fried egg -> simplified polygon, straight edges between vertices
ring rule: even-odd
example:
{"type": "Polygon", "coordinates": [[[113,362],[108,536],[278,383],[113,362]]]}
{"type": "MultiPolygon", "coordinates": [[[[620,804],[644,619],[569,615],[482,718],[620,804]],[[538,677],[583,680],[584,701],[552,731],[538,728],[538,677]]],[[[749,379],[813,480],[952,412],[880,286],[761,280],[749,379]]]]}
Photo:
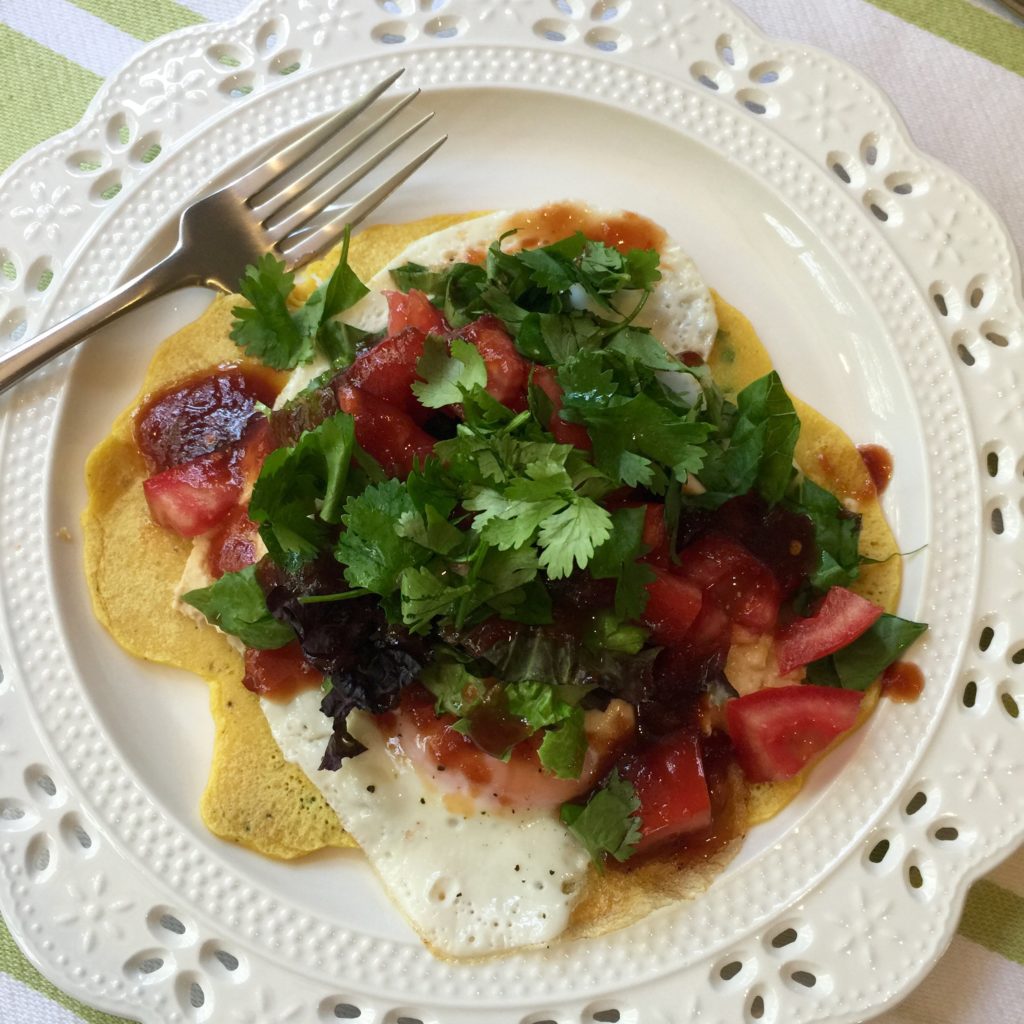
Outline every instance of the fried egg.
{"type": "MultiPolygon", "coordinates": [[[[565,829],[555,805],[509,807],[461,788],[454,778],[440,779],[414,750],[404,751],[400,736],[384,737],[371,716],[355,711],[348,720],[349,732],[368,749],[329,772],[319,768],[334,723],[320,712],[321,692],[307,690],[284,702],[261,697],[260,704],[283,758],[299,767],[315,785],[361,848],[394,902],[426,944],[441,956],[475,957],[549,943],[565,930],[584,887],[589,861],[586,851],[565,829]]],[[[459,223],[413,242],[367,282],[370,293],[343,315],[345,322],[374,333],[387,327],[388,307],[383,292],[394,287],[390,269],[412,261],[435,270],[458,261],[481,262],[494,239],[515,230],[503,243],[506,251],[549,244],[578,231],[624,249],[653,247],[659,250],[661,278],[635,323],[645,326],[676,356],[689,351],[708,358],[718,327],[713,298],[691,259],[652,222],[634,213],[599,212],[580,204],[559,203],[533,211],[493,213],[459,223]]],[[[276,403],[279,408],[328,367],[320,358],[294,371],[276,403]]],[[[202,545],[196,543],[178,591],[209,584],[202,545]]],[[[615,307],[629,311],[637,300],[626,293],[615,298],[615,307]]],[[[619,722],[613,714],[604,726],[631,729],[633,721],[619,722]]],[[[202,615],[178,600],[177,610],[201,620],[202,615]]],[[[591,301],[582,294],[573,298],[581,309],[591,301]]]]}

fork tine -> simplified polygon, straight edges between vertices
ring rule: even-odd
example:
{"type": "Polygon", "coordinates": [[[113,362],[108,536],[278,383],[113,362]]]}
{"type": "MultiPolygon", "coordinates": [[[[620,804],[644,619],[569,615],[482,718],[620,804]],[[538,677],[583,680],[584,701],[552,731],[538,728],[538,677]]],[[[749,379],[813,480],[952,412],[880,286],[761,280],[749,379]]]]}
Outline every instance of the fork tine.
{"type": "Polygon", "coordinates": [[[297,229],[323,210],[334,200],[348,190],[375,168],[404,142],[431,120],[434,115],[430,112],[414,125],[404,131],[344,177],[325,188],[293,210],[287,211],[281,216],[264,223],[264,229],[271,242],[279,240],[297,229]]]}
{"type": "Polygon", "coordinates": [[[270,217],[300,195],[346,159],[385,126],[404,109],[420,94],[420,89],[416,90],[400,99],[373,123],[362,130],[352,139],[340,145],[326,155],[311,168],[306,171],[279,191],[263,200],[258,197],[269,191],[269,187],[264,189],[250,200],[249,206],[261,217],[270,217]]]}
{"type": "Polygon", "coordinates": [[[247,200],[255,194],[271,185],[313,152],[328,139],[352,121],[398,80],[404,72],[403,67],[392,74],[347,107],[332,116],[238,178],[228,186],[239,198],[247,200]]]}
{"type": "Polygon", "coordinates": [[[277,246],[290,270],[294,270],[322,253],[341,237],[346,227],[355,227],[374,210],[441,147],[449,136],[444,135],[425,149],[385,182],[378,186],[359,201],[340,212],[328,221],[310,232],[294,232],[283,239],[284,244],[296,237],[294,244],[286,247],[280,241],[277,246]]]}

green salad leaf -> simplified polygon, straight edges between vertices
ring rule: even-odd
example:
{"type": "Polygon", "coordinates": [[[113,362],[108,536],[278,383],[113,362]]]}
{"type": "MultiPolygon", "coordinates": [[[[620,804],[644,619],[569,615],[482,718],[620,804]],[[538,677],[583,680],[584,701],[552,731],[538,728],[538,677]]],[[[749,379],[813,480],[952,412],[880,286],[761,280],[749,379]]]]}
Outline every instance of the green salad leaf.
{"type": "Polygon", "coordinates": [[[621,862],[632,856],[641,838],[639,815],[640,802],[632,783],[622,779],[616,769],[612,772],[604,786],[593,793],[585,804],[567,803],[561,806],[561,819],[572,834],[584,845],[598,869],[603,871],[605,856],[611,856],[621,862]]]}
{"type": "Polygon", "coordinates": [[[807,669],[808,680],[817,685],[827,685],[863,691],[891,664],[898,660],[902,653],[928,628],[926,624],[910,621],[891,614],[883,614],[868,630],[850,644],[829,657],[810,664],[807,669]]]}
{"type": "Polygon", "coordinates": [[[209,587],[189,591],[182,596],[182,600],[196,608],[213,624],[226,633],[236,636],[248,647],[259,649],[276,649],[293,641],[296,635],[290,627],[274,619],[268,610],[263,592],[255,576],[255,566],[249,566],[240,571],[226,573],[209,587]]]}

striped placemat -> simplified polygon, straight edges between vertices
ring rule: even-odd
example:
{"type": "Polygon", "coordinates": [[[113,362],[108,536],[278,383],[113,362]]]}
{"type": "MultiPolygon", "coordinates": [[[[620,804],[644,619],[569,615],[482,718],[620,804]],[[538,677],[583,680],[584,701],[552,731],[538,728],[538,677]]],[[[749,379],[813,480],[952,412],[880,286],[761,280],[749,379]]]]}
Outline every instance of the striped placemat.
{"type": "MultiPolygon", "coordinates": [[[[919,144],[957,170],[984,193],[1004,218],[1019,249],[1024,248],[1024,190],[1020,183],[1024,112],[1024,21],[989,0],[733,0],[771,35],[809,42],[846,59],[878,81],[894,99],[919,144]]],[[[103,79],[121,66],[141,45],[173,30],[205,21],[235,17],[248,0],[0,0],[0,88],[4,122],[0,137],[0,169],[42,140],[75,124],[103,79]]],[[[1024,1021],[1024,854],[1023,850],[971,889],[957,937],[935,970],[907,1001],[878,1020],[878,1024],[1019,1024],[1024,1021]]],[[[11,1024],[120,1024],[116,1019],[83,1006],[61,994],[25,960],[0,919],[0,1023],[11,1024]]]]}

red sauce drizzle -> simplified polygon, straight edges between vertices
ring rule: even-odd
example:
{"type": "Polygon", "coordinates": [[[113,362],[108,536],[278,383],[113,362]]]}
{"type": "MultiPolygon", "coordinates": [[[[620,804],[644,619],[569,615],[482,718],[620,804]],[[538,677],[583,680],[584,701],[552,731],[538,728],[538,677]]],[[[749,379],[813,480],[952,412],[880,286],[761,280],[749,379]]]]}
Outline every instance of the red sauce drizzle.
{"type": "Polygon", "coordinates": [[[287,701],[299,692],[321,686],[323,677],[305,661],[299,641],[294,641],[279,649],[267,650],[246,648],[244,659],[245,672],[243,681],[246,688],[257,694],[274,700],[287,701]]]}
{"type": "Polygon", "coordinates": [[[857,445],[857,450],[868,471],[874,485],[876,493],[880,496],[886,489],[892,478],[893,472],[893,459],[888,450],[882,446],[874,444],[857,445]]]}
{"type": "Polygon", "coordinates": [[[654,249],[661,252],[667,238],[664,230],[647,218],[632,212],[623,212],[607,218],[596,216],[581,205],[570,203],[553,203],[536,210],[525,220],[518,219],[507,226],[517,228],[518,232],[510,241],[509,249],[516,250],[551,244],[580,231],[590,240],[602,242],[624,254],[633,249],[654,249]]]}
{"type": "Polygon", "coordinates": [[[910,703],[916,701],[924,690],[924,675],[918,666],[912,663],[900,661],[889,666],[882,675],[882,694],[895,702],[904,703],[910,703]]]}
{"type": "Polygon", "coordinates": [[[271,369],[225,365],[192,376],[146,398],[135,414],[135,437],[137,446],[153,474],[184,463],[238,440],[254,411],[256,401],[272,406],[285,381],[285,375],[271,369]]]}

